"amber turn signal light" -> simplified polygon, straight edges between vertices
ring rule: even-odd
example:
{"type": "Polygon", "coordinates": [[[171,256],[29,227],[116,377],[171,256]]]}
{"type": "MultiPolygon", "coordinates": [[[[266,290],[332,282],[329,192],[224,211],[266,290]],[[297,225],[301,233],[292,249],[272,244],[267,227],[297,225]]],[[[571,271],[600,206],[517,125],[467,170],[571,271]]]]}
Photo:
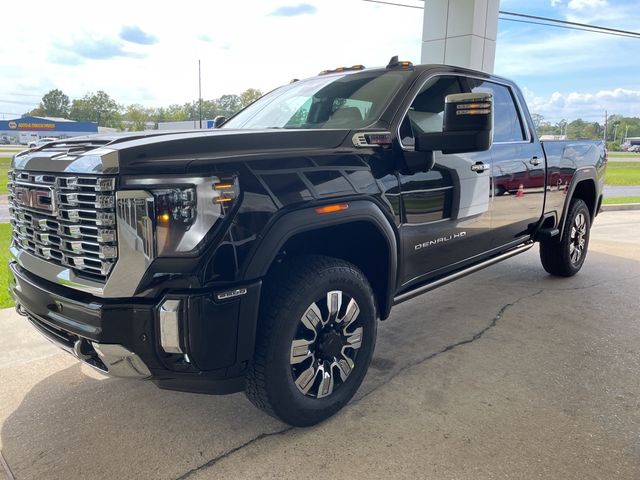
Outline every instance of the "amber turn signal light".
{"type": "Polygon", "coordinates": [[[324,214],[333,213],[341,211],[348,209],[349,205],[344,203],[342,204],[336,204],[328,205],[316,208],[315,209],[315,210],[317,214],[324,214]]]}

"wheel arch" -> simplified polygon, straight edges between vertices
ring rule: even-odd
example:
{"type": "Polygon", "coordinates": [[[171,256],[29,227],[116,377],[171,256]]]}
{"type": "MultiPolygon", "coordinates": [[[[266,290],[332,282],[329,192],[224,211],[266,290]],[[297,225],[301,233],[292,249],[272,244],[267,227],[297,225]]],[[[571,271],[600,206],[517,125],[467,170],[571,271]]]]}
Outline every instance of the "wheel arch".
{"type": "Polygon", "coordinates": [[[351,262],[363,271],[374,291],[381,320],[387,318],[391,308],[395,291],[398,266],[398,245],[397,232],[392,223],[373,201],[360,200],[351,202],[346,210],[328,214],[318,214],[313,207],[293,211],[282,215],[273,223],[254,250],[243,276],[246,280],[265,277],[278,256],[283,254],[320,254],[342,259],[351,262]]]}
{"type": "Polygon", "coordinates": [[[580,169],[575,172],[568,190],[566,199],[563,208],[562,215],[559,221],[560,237],[561,239],[564,231],[566,216],[568,212],[570,204],[573,199],[580,199],[584,201],[590,213],[591,222],[594,219],[601,202],[596,187],[596,175],[595,168],[591,167],[580,169]]]}

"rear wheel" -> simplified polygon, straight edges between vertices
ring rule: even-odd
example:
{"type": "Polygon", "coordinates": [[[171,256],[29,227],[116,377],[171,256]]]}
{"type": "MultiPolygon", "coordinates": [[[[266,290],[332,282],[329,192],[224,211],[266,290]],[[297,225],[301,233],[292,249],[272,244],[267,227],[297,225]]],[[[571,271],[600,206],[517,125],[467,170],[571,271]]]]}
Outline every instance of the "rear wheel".
{"type": "Polygon", "coordinates": [[[376,311],[372,290],[362,272],[350,263],[333,258],[316,256],[300,256],[277,266],[266,281],[253,365],[247,377],[246,395],[257,407],[291,425],[306,426],[316,424],[337,412],[350,400],[359,387],[367,371],[374,349],[376,334],[376,311]]]}
{"type": "Polygon", "coordinates": [[[586,257],[589,241],[591,221],[589,209],[582,199],[573,199],[568,210],[562,237],[559,241],[552,239],[540,243],[540,256],[542,264],[545,270],[552,275],[569,277],[574,275],[581,269],[586,257]]]}

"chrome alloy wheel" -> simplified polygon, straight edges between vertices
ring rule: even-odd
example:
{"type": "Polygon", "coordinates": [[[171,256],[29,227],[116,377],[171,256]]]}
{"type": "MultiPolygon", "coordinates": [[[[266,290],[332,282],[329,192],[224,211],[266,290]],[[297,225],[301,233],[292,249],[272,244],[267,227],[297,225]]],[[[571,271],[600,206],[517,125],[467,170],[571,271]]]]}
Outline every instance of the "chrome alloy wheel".
{"type": "Polygon", "coordinates": [[[585,237],[587,233],[587,225],[584,213],[580,213],[575,217],[570,234],[569,251],[571,262],[576,265],[582,257],[584,252],[586,241],[585,237]]]}
{"type": "Polygon", "coordinates": [[[322,398],[330,395],[345,382],[355,367],[356,356],[362,344],[363,327],[358,325],[358,317],[360,310],[357,302],[342,291],[329,291],[324,299],[320,299],[310,305],[302,316],[295,337],[291,344],[290,361],[293,380],[299,391],[306,396],[322,398]]]}

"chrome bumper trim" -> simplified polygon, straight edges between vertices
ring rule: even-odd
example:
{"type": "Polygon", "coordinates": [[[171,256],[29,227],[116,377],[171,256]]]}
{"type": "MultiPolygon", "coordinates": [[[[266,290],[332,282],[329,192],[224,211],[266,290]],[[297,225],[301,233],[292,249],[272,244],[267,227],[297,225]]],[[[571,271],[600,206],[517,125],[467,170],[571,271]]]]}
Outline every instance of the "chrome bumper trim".
{"type": "Polygon", "coordinates": [[[144,379],[150,377],[151,373],[148,368],[139,356],[131,352],[121,345],[115,344],[100,344],[92,341],[91,344],[101,360],[107,368],[107,372],[103,372],[110,376],[122,378],[131,378],[144,379]]]}

